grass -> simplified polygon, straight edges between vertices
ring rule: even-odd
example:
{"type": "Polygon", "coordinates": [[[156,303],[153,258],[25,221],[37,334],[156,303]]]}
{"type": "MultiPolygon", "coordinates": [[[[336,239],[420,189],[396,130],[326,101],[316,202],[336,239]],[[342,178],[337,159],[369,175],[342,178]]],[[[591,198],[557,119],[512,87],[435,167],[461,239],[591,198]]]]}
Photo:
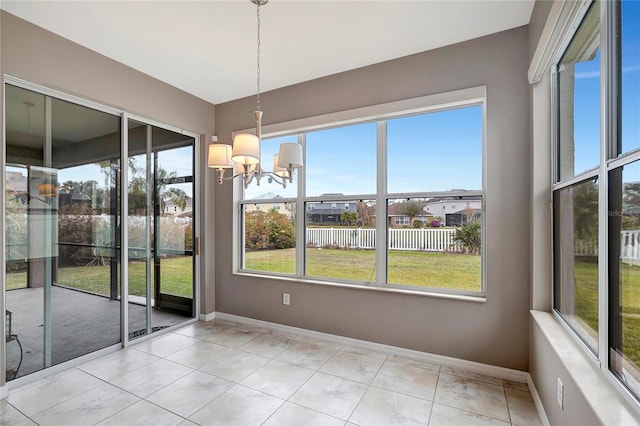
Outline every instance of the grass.
{"type": "MultiPolygon", "coordinates": [[[[624,356],[640,367],[640,267],[621,264],[621,278],[622,292],[621,299],[623,339],[622,348],[624,356]]],[[[597,264],[585,262],[575,262],[575,281],[580,284],[576,286],[575,315],[580,317],[595,333],[598,329],[598,288],[597,283],[598,273],[597,264]]]]}
{"type": "MultiPolygon", "coordinates": [[[[446,253],[403,251],[391,251],[389,254],[388,283],[427,287],[479,291],[481,287],[480,278],[481,256],[446,253]]],[[[306,252],[306,275],[310,276],[369,282],[375,282],[375,252],[371,250],[344,250],[308,248],[306,252]]],[[[245,269],[252,270],[294,274],[295,269],[295,249],[290,249],[248,252],[245,259],[245,269]]]]}
{"type": "MultiPolygon", "coordinates": [[[[110,295],[110,266],[80,266],[78,267],[63,267],[58,270],[58,284],[106,296],[110,295]]],[[[162,279],[161,284],[163,293],[171,294],[190,298],[193,297],[192,282],[192,256],[170,258],[162,258],[161,263],[162,279]]],[[[137,296],[146,296],[146,268],[144,262],[129,262],[129,294],[137,296]]],[[[15,273],[7,273],[7,290],[26,287],[27,275],[25,271],[15,273]]],[[[153,279],[153,265],[151,265],[151,276],[153,279]]]]}

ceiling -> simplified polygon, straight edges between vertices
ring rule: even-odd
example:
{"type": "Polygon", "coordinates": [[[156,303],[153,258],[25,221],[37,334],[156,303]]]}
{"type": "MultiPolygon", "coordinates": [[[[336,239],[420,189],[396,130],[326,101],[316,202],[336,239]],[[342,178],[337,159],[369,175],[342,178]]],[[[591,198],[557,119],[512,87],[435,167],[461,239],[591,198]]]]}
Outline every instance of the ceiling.
{"type": "MultiPolygon", "coordinates": [[[[1,0],[0,7],[15,15],[203,99],[216,104],[255,94],[256,88],[256,7],[248,0],[212,1],[29,1],[1,0]]],[[[261,10],[261,76],[261,90],[265,91],[440,47],[528,24],[535,0],[493,0],[355,1],[271,0],[261,10]]]]}

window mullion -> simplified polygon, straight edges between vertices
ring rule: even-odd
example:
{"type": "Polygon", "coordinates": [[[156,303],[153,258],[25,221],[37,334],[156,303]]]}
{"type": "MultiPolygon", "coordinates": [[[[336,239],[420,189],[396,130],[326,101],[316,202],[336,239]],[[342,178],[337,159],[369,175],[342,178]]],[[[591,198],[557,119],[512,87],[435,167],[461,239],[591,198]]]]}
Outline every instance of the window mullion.
{"type": "Polygon", "coordinates": [[[386,121],[379,121],[377,124],[376,140],[377,152],[377,184],[376,207],[376,286],[383,286],[387,281],[387,197],[387,132],[386,121]]]}
{"type": "MultiPolygon", "coordinates": [[[[295,222],[296,226],[295,251],[296,258],[295,273],[297,277],[303,277],[305,274],[305,269],[306,225],[306,219],[305,200],[306,194],[305,190],[306,186],[306,167],[298,168],[298,177],[297,181],[298,189],[298,194],[296,202],[296,209],[295,222]]],[[[307,165],[306,152],[306,136],[304,132],[297,135],[297,142],[303,146],[303,163],[307,165]]]]}

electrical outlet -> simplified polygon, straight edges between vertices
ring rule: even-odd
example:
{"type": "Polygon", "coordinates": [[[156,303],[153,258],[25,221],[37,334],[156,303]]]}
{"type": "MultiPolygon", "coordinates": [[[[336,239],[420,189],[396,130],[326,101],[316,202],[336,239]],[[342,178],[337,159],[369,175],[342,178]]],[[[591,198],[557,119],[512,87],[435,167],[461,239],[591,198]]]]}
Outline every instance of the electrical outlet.
{"type": "Polygon", "coordinates": [[[288,293],[283,293],[283,298],[282,303],[285,305],[290,305],[290,294],[288,293]]]}
{"type": "Polygon", "coordinates": [[[561,409],[562,411],[563,409],[563,402],[564,390],[564,386],[562,382],[558,376],[557,381],[557,401],[561,409]]]}

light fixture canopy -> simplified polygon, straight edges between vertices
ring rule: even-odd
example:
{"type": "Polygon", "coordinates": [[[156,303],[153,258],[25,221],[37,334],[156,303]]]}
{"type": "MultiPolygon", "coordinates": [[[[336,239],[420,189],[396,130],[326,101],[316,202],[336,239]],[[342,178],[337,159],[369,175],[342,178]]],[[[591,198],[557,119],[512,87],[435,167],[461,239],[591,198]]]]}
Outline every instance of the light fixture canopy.
{"type": "Polygon", "coordinates": [[[225,180],[230,180],[242,176],[246,189],[253,180],[260,186],[260,180],[266,176],[269,182],[275,182],[286,188],[287,182],[293,182],[293,173],[295,169],[303,166],[302,146],[296,143],[284,143],[280,145],[279,153],[274,156],[273,172],[263,170],[260,163],[260,156],[262,113],[260,102],[260,18],[260,7],[268,3],[268,0],[251,0],[257,7],[257,85],[255,118],[256,122],[256,134],[244,133],[237,133],[233,139],[233,149],[230,145],[213,143],[209,145],[208,158],[208,167],[217,169],[218,183],[222,184],[225,180]],[[230,177],[224,177],[225,169],[233,167],[234,161],[236,165],[236,173],[230,177]]]}

